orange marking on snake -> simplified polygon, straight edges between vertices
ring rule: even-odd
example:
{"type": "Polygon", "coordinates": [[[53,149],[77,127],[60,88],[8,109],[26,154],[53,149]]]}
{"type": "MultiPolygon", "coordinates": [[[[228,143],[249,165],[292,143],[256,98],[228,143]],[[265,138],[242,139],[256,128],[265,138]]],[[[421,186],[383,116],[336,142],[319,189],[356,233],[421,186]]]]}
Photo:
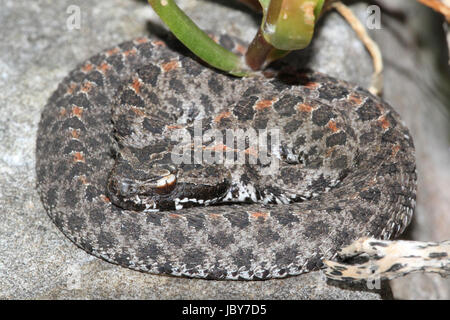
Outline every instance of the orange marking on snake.
{"type": "Polygon", "coordinates": [[[133,49],[126,51],[124,53],[125,56],[134,55],[137,53],[136,49],[133,48],[133,49]]]}
{"type": "Polygon", "coordinates": [[[99,67],[98,65],[98,70],[103,73],[107,73],[105,72],[111,68],[107,63],[102,63],[99,67]]]}
{"type": "Polygon", "coordinates": [[[175,60],[162,64],[162,68],[164,72],[168,72],[175,69],[179,67],[179,63],[178,60],[175,60]]]}
{"type": "Polygon", "coordinates": [[[331,119],[328,123],[328,125],[327,125],[329,129],[331,129],[332,132],[337,132],[339,130],[336,125],[336,122],[332,120],[331,119]]]}
{"type": "Polygon", "coordinates": [[[88,72],[92,70],[93,69],[93,65],[89,63],[87,64],[86,65],[82,67],[82,71],[84,72],[88,72]]]}
{"type": "Polygon", "coordinates": [[[151,43],[156,46],[160,46],[164,47],[167,45],[162,41],[156,40],[158,41],[152,41],[151,43]]]}
{"type": "Polygon", "coordinates": [[[311,89],[316,89],[319,85],[318,83],[314,82],[306,82],[308,83],[304,84],[305,87],[311,89]]]}
{"type": "Polygon", "coordinates": [[[83,86],[80,91],[86,93],[87,93],[91,90],[92,86],[92,83],[88,81],[89,82],[86,82],[83,86]]]}
{"type": "Polygon", "coordinates": [[[144,116],[146,114],[140,109],[135,107],[131,107],[131,110],[136,114],[140,116],[144,116]]]}
{"type": "Polygon", "coordinates": [[[136,43],[140,44],[145,43],[149,42],[148,41],[148,39],[144,37],[136,39],[136,43]]]}
{"type": "Polygon", "coordinates": [[[396,145],[392,147],[392,156],[396,157],[394,156],[396,156],[398,152],[401,148],[399,145],[396,145]]]}
{"type": "Polygon", "coordinates": [[[252,218],[257,219],[261,218],[265,220],[269,217],[269,213],[263,212],[250,212],[252,211],[248,212],[252,218]]]}
{"type": "Polygon", "coordinates": [[[271,99],[273,100],[262,100],[257,102],[254,108],[256,110],[263,110],[267,108],[270,108],[275,100],[276,99],[271,99]]]}
{"type": "Polygon", "coordinates": [[[74,162],[83,162],[84,164],[85,160],[84,156],[82,152],[75,152],[73,156],[74,156],[74,162]]]}
{"type": "Polygon", "coordinates": [[[80,119],[81,119],[83,113],[83,109],[82,107],[74,106],[72,109],[72,113],[71,111],[72,116],[74,116],[80,119]]]}
{"type": "Polygon", "coordinates": [[[225,111],[221,113],[214,118],[214,122],[218,123],[223,120],[223,119],[228,118],[231,116],[231,112],[229,111],[225,111]]]}
{"type": "Polygon", "coordinates": [[[74,129],[71,131],[71,135],[73,139],[78,139],[80,134],[79,135],[79,131],[78,129],[74,129]]]}
{"type": "Polygon", "coordinates": [[[72,94],[74,91],[76,87],[76,85],[77,84],[73,83],[68,87],[67,92],[67,94],[72,94]]]}
{"type": "Polygon", "coordinates": [[[112,49],[107,51],[107,55],[110,56],[115,54],[119,52],[119,48],[114,48],[112,49]]]}
{"type": "Polygon", "coordinates": [[[388,129],[390,127],[390,123],[386,118],[384,115],[382,116],[381,116],[378,120],[381,126],[384,130],[388,129]]]}
{"type": "Polygon", "coordinates": [[[141,84],[138,78],[135,78],[133,81],[132,88],[133,86],[133,88],[136,93],[140,93],[140,90],[141,84]]]}
{"type": "Polygon", "coordinates": [[[310,105],[302,103],[303,104],[301,104],[297,107],[299,111],[304,112],[311,112],[313,109],[310,105]]]}

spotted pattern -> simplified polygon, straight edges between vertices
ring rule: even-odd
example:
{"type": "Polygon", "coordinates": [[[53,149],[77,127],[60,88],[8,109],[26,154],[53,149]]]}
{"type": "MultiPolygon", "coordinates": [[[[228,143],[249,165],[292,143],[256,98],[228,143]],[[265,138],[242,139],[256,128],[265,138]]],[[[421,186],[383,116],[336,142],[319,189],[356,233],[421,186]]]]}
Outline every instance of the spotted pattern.
{"type": "MultiPolygon", "coordinates": [[[[364,235],[386,240],[399,235],[409,223],[415,206],[416,178],[413,142],[409,133],[397,114],[388,104],[359,87],[319,73],[288,71],[243,79],[236,79],[210,70],[159,40],[140,38],[103,51],[79,65],[62,81],[44,108],[39,125],[36,151],[38,188],[45,208],[53,221],[67,237],[89,253],[113,263],[145,272],[211,279],[267,279],[299,274],[320,268],[322,259],[334,256],[339,248],[364,235]],[[211,167],[187,163],[178,170],[178,183],[192,181],[214,186],[228,176],[231,183],[226,186],[226,196],[248,202],[241,194],[258,195],[256,203],[232,203],[219,205],[183,207],[180,211],[169,208],[155,212],[124,209],[111,201],[114,196],[107,191],[107,183],[113,169],[117,175],[125,175],[134,180],[145,179],[148,161],[169,161],[167,151],[174,146],[168,138],[170,131],[180,127],[190,131],[194,120],[201,120],[204,129],[238,128],[243,125],[256,128],[280,128],[283,135],[281,148],[275,152],[280,158],[279,169],[274,176],[260,174],[258,166],[211,167]]],[[[222,37],[221,43],[234,43],[230,37],[222,37]]]]}

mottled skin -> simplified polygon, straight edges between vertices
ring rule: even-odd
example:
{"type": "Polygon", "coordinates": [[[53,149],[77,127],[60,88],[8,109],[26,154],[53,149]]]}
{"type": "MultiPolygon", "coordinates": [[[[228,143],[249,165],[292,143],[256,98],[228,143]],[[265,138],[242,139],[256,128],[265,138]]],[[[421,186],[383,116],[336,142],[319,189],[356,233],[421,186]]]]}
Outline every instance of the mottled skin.
{"type": "MultiPolygon", "coordinates": [[[[100,53],[81,64],[65,78],[50,98],[42,114],[37,139],[37,173],[39,190],[46,210],[56,224],[69,238],[86,251],[113,263],[146,272],[214,279],[265,279],[299,274],[321,267],[323,258],[331,258],[338,249],[363,236],[388,239],[399,235],[409,223],[415,206],[416,178],[413,142],[407,129],[390,106],[360,87],[317,73],[286,72],[277,76],[236,79],[223,75],[179,54],[160,41],[141,38],[100,53]],[[252,166],[217,167],[185,166],[177,169],[177,186],[191,182],[214,186],[228,176],[229,188],[233,181],[255,185],[266,194],[270,191],[298,195],[295,203],[283,204],[245,203],[195,207],[173,210],[170,206],[159,212],[125,210],[115,193],[107,190],[108,179],[112,176],[142,181],[155,174],[147,165],[160,161],[168,154],[167,135],[177,126],[190,129],[195,119],[203,119],[203,128],[209,124],[220,129],[245,125],[280,128],[286,137],[283,143],[285,154],[281,156],[279,176],[274,177],[255,173],[252,166]],[[296,154],[296,161],[286,161],[286,154],[296,154]],[[149,159],[151,154],[160,154],[160,158],[149,159]]],[[[232,43],[231,38],[223,37],[221,43],[232,43]]]]}

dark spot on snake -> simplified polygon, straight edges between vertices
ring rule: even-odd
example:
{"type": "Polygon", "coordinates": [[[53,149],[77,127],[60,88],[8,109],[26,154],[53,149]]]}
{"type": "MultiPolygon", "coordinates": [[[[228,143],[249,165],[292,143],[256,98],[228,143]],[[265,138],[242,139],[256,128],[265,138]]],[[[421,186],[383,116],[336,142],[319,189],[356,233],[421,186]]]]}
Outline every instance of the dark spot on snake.
{"type": "Polygon", "coordinates": [[[249,224],[249,220],[248,215],[246,212],[242,211],[237,211],[239,212],[229,213],[225,213],[223,216],[227,218],[230,223],[232,227],[236,227],[240,229],[242,229],[246,228],[249,224]]]}
{"type": "Polygon", "coordinates": [[[282,97],[279,100],[273,104],[273,108],[281,115],[279,116],[286,117],[291,116],[296,112],[294,107],[298,104],[303,102],[304,101],[302,97],[301,96],[286,94],[282,97]]]}
{"type": "Polygon", "coordinates": [[[176,228],[165,233],[165,240],[166,238],[168,242],[178,247],[182,247],[188,240],[181,230],[180,230],[176,228]]]}
{"type": "Polygon", "coordinates": [[[342,155],[342,156],[336,159],[334,159],[331,165],[331,168],[334,169],[343,169],[347,167],[347,157],[346,155],[342,155]]]}
{"type": "Polygon", "coordinates": [[[353,220],[360,222],[364,222],[369,221],[370,217],[374,215],[374,212],[369,208],[358,206],[356,208],[349,210],[353,220]]]}
{"type": "Polygon", "coordinates": [[[100,53],[95,55],[90,58],[89,57],[89,61],[94,65],[98,65],[101,64],[104,60],[105,59],[105,55],[102,53],[100,53]]]}
{"type": "Polygon", "coordinates": [[[313,140],[318,140],[322,138],[324,134],[324,130],[322,129],[318,129],[320,130],[315,130],[312,132],[312,136],[311,136],[313,140]]]}
{"type": "Polygon", "coordinates": [[[47,199],[48,207],[52,208],[53,207],[57,204],[58,192],[59,191],[55,188],[52,188],[48,190],[46,194],[47,199]]]}
{"type": "Polygon", "coordinates": [[[405,267],[406,266],[400,263],[396,263],[394,264],[387,270],[384,272],[395,272],[405,267]]]}
{"type": "Polygon", "coordinates": [[[397,165],[394,163],[383,163],[380,168],[378,172],[378,176],[393,175],[399,172],[397,165]]]}
{"type": "Polygon", "coordinates": [[[175,78],[171,78],[173,79],[170,79],[169,84],[171,89],[180,94],[184,93],[186,90],[186,89],[182,82],[179,80],[175,78]]]}
{"type": "Polygon", "coordinates": [[[106,217],[104,211],[100,208],[93,207],[93,209],[89,211],[89,222],[96,226],[100,226],[101,225],[106,221],[106,217]]]}
{"type": "Polygon", "coordinates": [[[326,125],[329,121],[331,119],[337,116],[333,113],[331,107],[327,105],[322,105],[322,106],[312,112],[312,119],[313,123],[320,127],[326,125]]]}
{"type": "Polygon", "coordinates": [[[163,132],[165,125],[162,121],[156,121],[155,119],[151,120],[149,118],[145,117],[142,123],[142,125],[143,129],[144,129],[155,134],[160,134],[163,132]]]}
{"type": "Polygon", "coordinates": [[[322,173],[319,177],[311,182],[311,191],[314,192],[321,192],[325,191],[325,187],[326,189],[329,185],[329,181],[327,181],[324,177],[322,173]]]}
{"type": "Polygon", "coordinates": [[[140,108],[144,108],[145,104],[141,97],[138,96],[134,91],[130,89],[125,89],[122,93],[120,97],[120,105],[127,105],[134,106],[140,108]]]}
{"type": "Polygon", "coordinates": [[[257,96],[261,93],[261,89],[255,86],[250,86],[252,87],[247,88],[245,92],[241,95],[244,97],[251,96],[257,96]]]}
{"type": "Polygon", "coordinates": [[[399,140],[399,138],[396,131],[392,129],[388,129],[387,131],[383,133],[381,141],[383,143],[394,143],[399,140]]]}
{"type": "Polygon", "coordinates": [[[323,263],[320,254],[315,254],[314,257],[309,258],[307,264],[304,266],[305,270],[311,271],[314,270],[318,270],[322,268],[323,267],[323,263]]]}
{"type": "Polygon", "coordinates": [[[106,62],[113,67],[115,71],[119,74],[124,67],[123,60],[122,62],[122,57],[119,55],[112,55],[106,59],[106,62]]]}
{"type": "Polygon", "coordinates": [[[121,225],[120,230],[121,235],[125,236],[125,237],[134,239],[135,240],[139,240],[141,233],[141,229],[140,225],[137,224],[130,221],[122,221],[121,225]]]}
{"type": "Polygon", "coordinates": [[[140,261],[141,260],[148,261],[148,259],[154,260],[158,258],[161,254],[162,253],[159,249],[157,244],[155,243],[148,243],[143,246],[139,247],[139,248],[136,253],[140,261]]]}
{"type": "Polygon", "coordinates": [[[301,125],[301,121],[294,119],[290,121],[289,121],[284,128],[285,131],[289,134],[291,134],[297,130],[300,126],[301,125]]]}
{"type": "Polygon", "coordinates": [[[366,121],[378,118],[381,114],[377,107],[375,103],[372,99],[368,99],[356,112],[357,112],[359,116],[361,121],[366,121]]]}
{"type": "Polygon", "coordinates": [[[292,247],[288,247],[276,253],[275,258],[277,262],[278,265],[283,266],[287,266],[292,263],[296,261],[296,258],[299,253],[297,248],[292,247]]]}
{"type": "Polygon", "coordinates": [[[186,267],[187,269],[191,269],[200,265],[202,265],[206,257],[205,253],[199,249],[193,248],[192,249],[188,249],[186,253],[183,257],[183,261],[185,261],[186,267]]]}
{"type": "Polygon", "coordinates": [[[73,190],[69,188],[65,192],[64,198],[67,205],[72,207],[76,205],[76,204],[79,199],[78,199],[76,191],[73,190]]]}
{"type": "Polygon", "coordinates": [[[122,253],[118,253],[114,254],[114,261],[120,264],[124,265],[129,264],[130,260],[132,260],[129,254],[124,252],[120,252],[122,253]]]}
{"type": "Polygon", "coordinates": [[[334,99],[340,99],[345,97],[348,95],[349,91],[345,88],[339,85],[329,84],[325,85],[327,86],[322,86],[318,89],[319,93],[319,97],[326,100],[331,101],[334,99]]]}
{"type": "Polygon", "coordinates": [[[200,214],[195,214],[197,215],[188,215],[187,218],[188,226],[197,229],[195,230],[203,229],[204,227],[205,218],[204,216],[200,214]]]}
{"type": "Polygon", "coordinates": [[[69,97],[67,104],[71,107],[74,106],[82,107],[83,108],[88,109],[91,107],[91,103],[90,101],[84,93],[78,93],[69,97]]]}
{"type": "Polygon", "coordinates": [[[63,177],[66,173],[67,169],[67,165],[66,162],[61,162],[58,164],[57,165],[55,170],[56,176],[63,177]]]}
{"type": "Polygon", "coordinates": [[[256,237],[257,242],[260,243],[268,245],[273,242],[279,240],[280,238],[279,234],[273,230],[269,227],[266,227],[262,226],[261,228],[260,226],[258,233],[256,237]]]}
{"type": "Polygon", "coordinates": [[[255,96],[251,96],[245,99],[242,99],[235,105],[233,109],[233,113],[239,120],[244,121],[251,120],[256,112],[253,108],[253,107],[255,103],[258,99],[259,98],[255,96]]]}
{"type": "Polygon", "coordinates": [[[117,241],[116,236],[113,234],[109,232],[105,231],[102,230],[98,235],[97,239],[99,247],[103,250],[110,248],[112,248],[116,245],[117,241]]]}
{"type": "Polygon", "coordinates": [[[359,143],[362,145],[365,145],[373,142],[375,138],[374,132],[370,131],[371,132],[364,132],[361,136],[360,134],[359,141],[360,139],[359,143]]]}
{"type": "Polygon", "coordinates": [[[212,269],[210,273],[207,275],[206,279],[210,280],[225,279],[227,274],[227,271],[215,268],[213,269],[212,269]]]}
{"type": "Polygon", "coordinates": [[[64,149],[63,152],[63,154],[70,154],[73,152],[81,152],[86,153],[86,149],[85,149],[83,144],[79,141],[74,139],[71,139],[67,144],[64,149]]]}
{"type": "Polygon", "coordinates": [[[445,252],[433,252],[429,254],[428,257],[432,259],[439,259],[447,257],[449,255],[445,252]]]}
{"type": "Polygon", "coordinates": [[[151,212],[146,214],[146,223],[153,224],[159,226],[161,226],[162,225],[161,220],[161,215],[158,213],[153,213],[151,212]]]}
{"type": "Polygon", "coordinates": [[[257,117],[254,122],[254,125],[256,129],[263,129],[267,128],[268,119],[264,117],[260,118],[261,117],[257,117]]]}
{"type": "Polygon", "coordinates": [[[84,175],[90,174],[92,171],[85,163],[81,162],[78,162],[74,164],[70,170],[69,174],[66,176],[71,179],[84,175]]]}
{"type": "Polygon", "coordinates": [[[92,71],[87,75],[86,79],[94,83],[98,86],[100,87],[103,86],[103,74],[98,71],[92,71]]]}
{"type": "Polygon", "coordinates": [[[361,191],[359,194],[361,198],[370,202],[376,203],[380,200],[381,194],[380,190],[379,190],[376,188],[372,188],[364,191],[361,191]]]}
{"type": "Polygon", "coordinates": [[[294,147],[298,148],[303,145],[304,145],[306,141],[306,137],[303,135],[297,137],[294,143],[294,147]]]}
{"type": "Polygon", "coordinates": [[[133,131],[131,129],[131,125],[127,117],[128,116],[122,115],[121,114],[115,122],[115,130],[118,135],[123,137],[131,135],[133,131]]]}
{"type": "Polygon", "coordinates": [[[276,210],[272,210],[274,211],[271,211],[271,216],[275,218],[277,221],[279,223],[284,226],[292,225],[293,224],[299,222],[299,220],[297,216],[291,213],[287,210],[280,212],[276,210]]]}
{"type": "Polygon", "coordinates": [[[208,81],[208,85],[209,89],[214,92],[214,93],[218,95],[222,94],[223,90],[223,86],[222,85],[216,77],[211,77],[208,81]]]}
{"type": "Polygon", "coordinates": [[[124,51],[128,51],[133,49],[135,45],[134,45],[133,41],[126,41],[118,45],[121,50],[124,51]]]}
{"type": "Polygon", "coordinates": [[[370,247],[371,246],[382,247],[387,247],[390,245],[386,244],[387,243],[372,241],[374,242],[369,242],[370,247]]]}
{"type": "Polygon", "coordinates": [[[67,220],[68,227],[74,230],[79,231],[83,230],[85,227],[85,219],[75,214],[70,214],[67,220]]]}
{"type": "Polygon", "coordinates": [[[237,267],[237,268],[244,267],[247,269],[251,267],[251,261],[254,260],[254,256],[252,252],[252,249],[248,248],[239,248],[232,256],[232,258],[237,267]]]}
{"type": "Polygon", "coordinates": [[[144,42],[146,43],[141,43],[136,46],[137,49],[142,57],[150,58],[152,55],[152,54],[154,47],[151,43],[152,42],[144,42]]]}
{"type": "Polygon", "coordinates": [[[85,193],[85,197],[88,202],[91,202],[96,198],[102,194],[97,188],[92,185],[88,185],[86,188],[85,193]]]}
{"type": "Polygon", "coordinates": [[[308,239],[313,240],[317,239],[326,235],[329,233],[329,225],[325,223],[322,221],[313,221],[315,222],[308,223],[305,227],[305,232],[304,236],[308,239]]]}
{"type": "Polygon", "coordinates": [[[156,86],[157,81],[161,71],[159,67],[153,64],[149,64],[144,67],[138,69],[137,73],[139,77],[143,82],[147,84],[151,84],[152,86],[156,86]]]}
{"type": "Polygon", "coordinates": [[[220,231],[213,235],[209,235],[208,238],[209,242],[223,249],[227,247],[231,244],[234,243],[235,239],[231,233],[229,233],[222,231],[220,231]]]}
{"type": "Polygon", "coordinates": [[[331,135],[326,138],[326,143],[327,147],[332,147],[336,145],[345,145],[346,141],[346,133],[342,131],[331,135]]]}
{"type": "Polygon", "coordinates": [[[200,98],[201,102],[204,107],[207,114],[210,114],[214,109],[214,108],[210,99],[207,95],[203,94],[202,94],[200,98]]]}

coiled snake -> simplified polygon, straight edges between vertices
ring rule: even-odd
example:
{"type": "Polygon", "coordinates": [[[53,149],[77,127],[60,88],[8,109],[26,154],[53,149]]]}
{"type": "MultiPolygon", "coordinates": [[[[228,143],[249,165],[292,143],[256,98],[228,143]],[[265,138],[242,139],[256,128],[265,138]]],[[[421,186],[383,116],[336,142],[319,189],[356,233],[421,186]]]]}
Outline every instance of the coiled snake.
{"type": "MultiPolygon", "coordinates": [[[[44,108],[38,130],[36,167],[39,191],[48,214],[65,235],[87,252],[119,265],[147,272],[213,279],[264,279],[294,275],[320,268],[322,259],[332,257],[338,249],[363,236],[389,239],[401,233],[410,221],[415,205],[416,179],[413,141],[407,129],[390,106],[362,88],[319,73],[288,71],[238,79],[215,72],[192,59],[178,54],[162,41],[138,38],[97,54],[78,66],[62,81],[44,108]],[[235,160],[242,156],[247,159],[245,163],[207,163],[205,155],[219,155],[223,152],[235,160]],[[240,147],[219,138],[233,131],[237,137],[245,136],[240,147]],[[258,149],[254,142],[265,135],[268,149],[258,149]],[[201,141],[195,140],[198,125],[202,130],[201,141]],[[181,140],[172,140],[174,132],[181,132],[181,140]],[[187,156],[180,165],[173,162],[181,156],[187,156]],[[262,162],[260,155],[266,155],[271,162],[262,162]]],[[[219,40],[225,44],[233,43],[231,38],[224,36],[219,40]]]]}

